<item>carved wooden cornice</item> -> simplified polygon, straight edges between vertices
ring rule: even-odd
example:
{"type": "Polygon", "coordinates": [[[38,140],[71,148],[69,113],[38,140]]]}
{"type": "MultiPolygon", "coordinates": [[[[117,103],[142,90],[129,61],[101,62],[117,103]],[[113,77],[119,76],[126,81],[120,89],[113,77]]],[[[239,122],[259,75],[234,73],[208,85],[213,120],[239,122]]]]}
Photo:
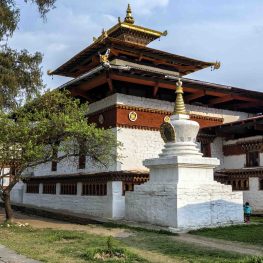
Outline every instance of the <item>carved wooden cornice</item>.
{"type": "Polygon", "coordinates": [[[205,134],[199,134],[197,137],[197,141],[202,143],[205,144],[212,143],[216,137],[215,135],[205,134]]]}
{"type": "Polygon", "coordinates": [[[226,169],[220,170],[215,172],[215,178],[219,179],[221,178],[225,178],[225,180],[232,179],[236,179],[240,178],[241,179],[245,179],[251,177],[258,177],[263,178],[263,167],[258,167],[254,168],[250,168],[232,169],[226,169]]]}
{"type": "Polygon", "coordinates": [[[226,145],[223,146],[223,151],[225,156],[238,155],[245,154],[250,151],[256,151],[263,152],[263,138],[261,139],[257,139],[245,140],[239,141],[235,143],[226,145]]]}
{"type": "Polygon", "coordinates": [[[243,150],[247,152],[250,151],[257,151],[262,152],[263,150],[263,138],[261,139],[259,139],[247,141],[241,141],[237,143],[240,144],[243,150]]]}
{"type": "Polygon", "coordinates": [[[130,182],[135,184],[139,184],[147,182],[149,179],[149,174],[148,172],[124,171],[117,171],[115,172],[106,172],[90,174],[81,173],[71,174],[57,175],[35,176],[28,177],[24,179],[24,183],[30,182],[31,183],[52,183],[50,182],[57,183],[63,182],[72,183],[81,182],[104,183],[110,181],[117,181],[130,182]]]}

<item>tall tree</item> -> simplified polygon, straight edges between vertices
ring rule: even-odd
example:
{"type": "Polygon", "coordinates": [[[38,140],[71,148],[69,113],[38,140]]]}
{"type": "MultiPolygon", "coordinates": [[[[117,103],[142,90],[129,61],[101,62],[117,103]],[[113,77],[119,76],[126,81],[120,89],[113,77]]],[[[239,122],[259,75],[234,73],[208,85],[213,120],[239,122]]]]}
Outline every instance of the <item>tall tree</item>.
{"type": "Polygon", "coordinates": [[[42,164],[52,161],[59,162],[63,161],[69,163],[76,162],[78,156],[80,152],[85,154],[92,161],[97,164],[107,166],[110,162],[116,158],[115,152],[111,150],[119,146],[113,134],[110,130],[99,129],[93,124],[89,124],[86,117],[88,106],[87,104],[81,104],[79,100],[72,98],[68,92],[52,91],[45,94],[13,112],[12,114],[1,114],[0,119],[0,181],[8,176],[11,180],[7,186],[0,185],[0,196],[5,205],[6,219],[12,222],[13,216],[10,201],[10,193],[15,184],[26,176],[27,170],[36,166],[42,164]],[[54,156],[54,152],[59,154],[54,156]]]}
{"type": "MultiPolygon", "coordinates": [[[[8,46],[8,40],[14,33],[19,23],[20,13],[15,0],[0,0],[0,197],[4,202],[7,221],[13,221],[13,215],[10,202],[10,193],[17,182],[23,178],[29,168],[52,161],[58,162],[63,161],[73,162],[80,152],[100,164],[106,165],[116,158],[114,149],[118,145],[113,135],[109,130],[99,129],[87,122],[86,115],[88,108],[86,104],[82,104],[77,100],[71,97],[69,93],[60,91],[48,92],[40,97],[40,92],[43,88],[42,75],[40,67],[43,56],[39,53],[31,54],[25,49],[21,51],[14,50],[8,46]],[[6,178],[10,178],[9,184],[4,186],[1,182],[6,178]]],[[[37,4],[40,15],[44,18],[48,11],[54,7],[55,0],[25,0],[23,2],[37,4]]]]}
{"type": "MultiPolygon", "coordinates": [[[[42,61],[42,55],[38,52],[31,54],[25,49],[20,51],[11,49],[8,43],[9,38],[13,36],[13,34],[17,28],[20,20],[20,11],[15,0],[0,0],[0,110],[9,111],[21,105],[24,101],[37,95],[43,87],[42,78],[42,74],[40,69],[40,65],[42,61]]],[[[55,0],[24,0],[24,2],[36,4],[40,14],[44,20],[48,11],[54,7],[55,0]]]]}

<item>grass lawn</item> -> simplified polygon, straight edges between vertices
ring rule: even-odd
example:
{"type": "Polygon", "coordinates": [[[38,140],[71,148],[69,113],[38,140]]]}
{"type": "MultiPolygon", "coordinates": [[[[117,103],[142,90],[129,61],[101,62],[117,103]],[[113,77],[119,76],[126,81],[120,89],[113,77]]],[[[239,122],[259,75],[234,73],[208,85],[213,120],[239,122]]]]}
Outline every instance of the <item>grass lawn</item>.
{"type": "Polygon", "coordinates": [[[211,229],[203,229],[195,231],[191,231],[190,233],[195,235],[199,235],[207,237],[222,239],[241,242],[247,243],[253,245],[262,246],[263,248],[263,218],[261,217],[253,217],[251,218],[252,224],[248,225],[231,226],[227,227],[222,227],[211,229]],[[253,223],[257,223],[258,224],[253,224],[253,223]]]}
{"type": "MultiPolygon", "coordinates": [[[[96,248],[106,248],[107,237],[99,236],[85,232],[77,231],[54,230],[48,229],[40,229],[12,227],[0,227],[0,243],[24,255],[44,262],[53,263],[61,263],[102,262],[98,260],[90,259],[90,252],[96,248]]],[[[119,248],[124,248],[128,251],[126,259],[121,261],[120,260],[102,261],[105,262],[129,262],[140,263],[155,262],[159,263],[163,262],[167,262],[165,257],[172,259],[168,262],[179,262],[210,263],[225,262],[229,263],[234,262],[242,262],[242,256],[225,252],[202,248],[176,241],[174,236],[152,232],[132,230],[133,235],[123,238],[113,239],[114,247],[119,248]]]]}

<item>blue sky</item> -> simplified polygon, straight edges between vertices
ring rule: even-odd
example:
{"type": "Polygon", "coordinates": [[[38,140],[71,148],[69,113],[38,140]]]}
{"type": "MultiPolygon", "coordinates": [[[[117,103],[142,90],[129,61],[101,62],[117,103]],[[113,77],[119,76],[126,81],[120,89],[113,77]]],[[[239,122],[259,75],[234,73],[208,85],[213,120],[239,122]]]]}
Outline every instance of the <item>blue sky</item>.
{"type": "Polygon", "coordinates": [[[14,48],[21,49],[25,48],[32,52],[39,51],[44,54],[43,64],[44,80],[48,88],[53,88],[69,79],[55,76],[51,77],[46,75],[47,70],[56,68],[91,43],[93,36],[100,36],[102,28],[107,29],[116,24],[118,16],[124,18],[128,1],[131,5],[136,24],[162,31],[168,29],[168,36],[162,38],[150,44],[151,47],[181,55],[208,61],[221,61],[222,66],[220,70],[214,71],[207,69],[187,76],[188,77],[247,89],[263,91],[263,0],[257,0],[133,0],[99,0],[95,1],[87,0],[57,0],[56,8],[47,15],[47,21],[43,23],[43,21],[39,16],[34,5],[25,4],[23,0],[17,0],[21,11],[21,22],[10,43],[14,48]]]}

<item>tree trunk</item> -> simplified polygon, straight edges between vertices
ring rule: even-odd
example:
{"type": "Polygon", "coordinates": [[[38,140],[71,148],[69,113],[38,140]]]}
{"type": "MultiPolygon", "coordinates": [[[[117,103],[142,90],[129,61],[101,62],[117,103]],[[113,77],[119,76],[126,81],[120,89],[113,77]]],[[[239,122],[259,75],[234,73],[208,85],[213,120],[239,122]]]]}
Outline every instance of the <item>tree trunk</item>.
{"type": "Polygon", "coordinates": [[[10,194],[10,192],[4,192],[3,195],[4,206],[6,217],[6,222],[14,223],[13,222],[14,220],[13,213],[11,205],[10,194]]]}

